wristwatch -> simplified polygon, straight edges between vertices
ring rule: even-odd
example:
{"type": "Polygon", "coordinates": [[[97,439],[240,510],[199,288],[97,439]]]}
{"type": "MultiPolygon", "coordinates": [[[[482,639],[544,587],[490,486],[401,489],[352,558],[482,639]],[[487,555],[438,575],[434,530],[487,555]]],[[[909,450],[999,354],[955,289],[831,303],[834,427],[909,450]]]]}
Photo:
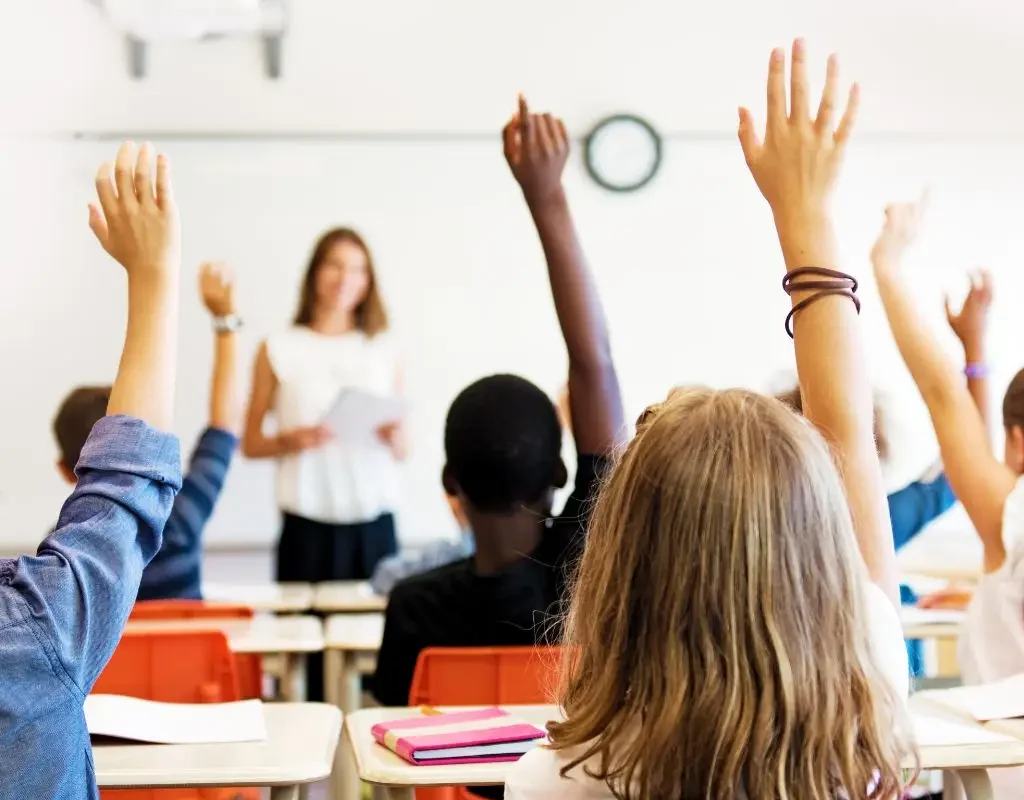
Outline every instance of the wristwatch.
{"type": "Polygon", "coordinates": [[[232,333],[236,332],[242,328],[244,324],[243,318],[236,314],[231,314],[226,316],[217,316],[213,318],[213,328],[216,333],[232,333]]]}

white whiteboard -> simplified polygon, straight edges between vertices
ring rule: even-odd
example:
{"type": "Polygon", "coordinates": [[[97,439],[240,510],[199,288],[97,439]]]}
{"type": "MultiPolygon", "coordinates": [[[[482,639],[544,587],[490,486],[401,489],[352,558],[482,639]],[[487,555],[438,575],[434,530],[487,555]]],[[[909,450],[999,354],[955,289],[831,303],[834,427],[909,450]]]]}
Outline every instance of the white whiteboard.
{"type": "MultiPolygon", "coordinates": [[[[565,359],[533,228],[495,142],[410,143],[176,142],[168,144],[184,223],[185,267],[176,429],[187,451],[205,420],[211,345],[208,322],[194,294],[194,266],[204,258],[227,259],[239,271],[245,383],[257,341],[289,322],[309,248],[322,229],[349,223],[363,231],[375,253],[388,307],[405,347],[413,442],[400,525],[405,540],[447,534],[452,526],[440,487],[443,418],[453,396],[470,381],[497,370],[520,373],[554,394],[564,380],[565,359]]],[[[670,142],[662,172],[648,189],[629,198],[607,194],[589,184],[577,159],[566,177],[581,234],[601,285],[630,415],[679,382],[773,388],[792,366],[791,345],[782,328],[787,301],[779,286],[783,272],[767,208],[755,190],[734,142],[670,142]]],[[[50,421],[63,395],[72,385],[112,380],[125,323],[123,277],[92,240],[85,221],[95,167],[114,152],[108,144],[57,142],[7,143],[1,148],[0,343],[5,380],[0,412],[6,424],[0,470],[0,551],[32,548],[55,518],[66,489],[57,477],[50,421]]],[[[854,145],[837,208],[846,268],[865,278],[863,322],[871,345],[875,380],[885,392],[897,458],[891,469],[894,483],[911,479],[936,455],[926,416],[890,340],[871,282],[866,257],[885,200],[915,194],[926,181],[933,186],[932,222],[915,276],[939,326],[943,287],[963,288],[962,271],[981,262],[994,267],[997,291],[993,330],[994,401],[1024,358],[1024,316],[1014,306],[1024,293],[1024,145],[854,145]]],[[[270,465],[238,459],[207,537],[211,545],[267,545],[278,532],[270,465]]]]}

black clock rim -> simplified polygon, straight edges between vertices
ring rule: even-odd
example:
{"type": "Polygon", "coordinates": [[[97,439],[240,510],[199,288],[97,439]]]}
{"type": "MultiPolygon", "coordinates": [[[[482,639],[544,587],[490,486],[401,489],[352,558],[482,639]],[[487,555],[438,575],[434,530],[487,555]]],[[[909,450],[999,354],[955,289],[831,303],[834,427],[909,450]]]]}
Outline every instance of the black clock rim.
{"type": "Polygon", "coordinates": [[[630,193],[645,187],[654,179],[660,169],[663,153],[662,139],[656,130],[647,120],[634,114],[621,113],[612,115],[602,119],[593,127],[584,140],[584,164],[590,178],[606,190],[618,193],[630,193]],[[653,142],[655,150],[654,159],[646,175],[638,181],[626,184],[618,184],[607,181],[598,171],[593,163],[592,148],[593,140],[600,131],[609,125],[621,122],[628,122],[638,125],[645,130],[653,142]]]}

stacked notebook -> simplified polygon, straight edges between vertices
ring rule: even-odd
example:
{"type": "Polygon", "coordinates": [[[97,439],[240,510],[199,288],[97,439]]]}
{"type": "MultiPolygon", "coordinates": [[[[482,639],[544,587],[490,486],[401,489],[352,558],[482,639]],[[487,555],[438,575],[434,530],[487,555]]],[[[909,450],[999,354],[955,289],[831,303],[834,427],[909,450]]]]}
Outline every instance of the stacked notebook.
{"type": "Polygon", "coordinates": [[[546,735],[543,730],[498,708],[435,715],[421,716],[381,723],[373,727],[372,734],[375,740],[409,762],[417,765],[464,764],[515,761],[543,740],[546,735]]]}

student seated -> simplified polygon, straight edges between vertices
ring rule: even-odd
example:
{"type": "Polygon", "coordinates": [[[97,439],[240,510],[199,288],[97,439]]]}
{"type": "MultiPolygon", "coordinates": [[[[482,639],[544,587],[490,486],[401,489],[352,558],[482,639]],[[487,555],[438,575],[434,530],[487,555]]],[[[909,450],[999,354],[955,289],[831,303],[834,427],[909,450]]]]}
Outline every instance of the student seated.
{"type": "Polygon", "coordinates": [[[33,555],[0,562],[0,798],[99,799],[82,702],[115,649],[135,599],[144,566],[160,550],[162,532],[181,480],[179,441],[165,431],[171,426],[174,395],[180,248],[179,222],[172,196],[168,161],[158,157],[155,188],[151,177],[152,148],[126,145],[119,151],[115,168],[106,163],[96,176],[100,205],[90,208],[90,225],[105,250],[125,267],[128,277],[128,323],[121,361],[105,416],[94,427],[77,464],[78,483],[63,507],[56,527],[33,555]]]}
{"type": "Polygon", "coordinates": [[[831,58],[821,108],[811,120],[802,45],[793,47],[792,113],[787,115],[783,52],[773,52],[769,74],[768,134],[761,145],[748,112],[741,111],[740,137],[749,168],[774,213],[787,270],[799,379],[807,422],[776,400],[743,390],[679,389],[641,416],[636,435],[600,492],[564,627],[565,654],[560,699],[566,719],[548,724],[551,744],[529,752],[508,772],[506,797],[515,800],[734,798],[898,798],[905,784],[900,762],[911,746],[904,702],[908,689],[907,662],[898,615],[895,555],[872,428],[872,401],[851,280],[827,269],[838,265],[828,205],[856,108],[855,91],[837,128],[832,127],[838,69],[831,58]],[[844,465],[840,478],[831,454],[844,465]]]}
{"type": "MultiPolygon", "coordinates": [[[[929,524],[948,510],[957,502],[939,462],[931,467],[917,480],[886,496],[893,533],[894,545],[897,551],[911,541],[929,524]]],[[[884,463],[889,453],[889,444],[881,423],[881,414],[876,404],[874,415],[875,429],[874,434],[879,458],[884,463]]],[[[778,396],[779,399],[799,414],[803,414],[799,386],[778,396]]]]}
{"type": "MultiPolygon", "coordinates": [[[[455,542],[445,540],[432,542],[414,550],[402,551],[381,561],[375,569],[370,581],[373,590],[377,595],[388,596],[398,581],[471,557],[475,547],[473,536],[468,520],[457,498],[446,493],[445,497],[458,527],[459,535],[455,542]]],[[[571,425],[568,407],[568,389],[564,388],[559,392],[557,407],[561,423],[571,434],[571,425]]]]}
{"type": "MultiPolygon", "coordinates": [[[[871,255],[882,301],[898,348],[928,408],[950,484],[978,533],[983,549],[983,574],[970,598],[958,648],[959,665],[965,684],[990,683],[1024,672],[1024,442],[1024,369],[1018,372],[1007,389],[1002,406],[1005,446],[1003,463],[993,455],[984,414],[988,401],[977,389],[987,370],[982,349],[964,344],[970,390],[964,384],[960,369],[935,337],[913,300],[913,292],[901,268],[905,253],[918,236],[924,210],[924,202],[892,204],[886,210],[885,225],[871,255]]],[[[997,800],[1024,797],[1024,769],[989,771],[997,800]]],[[[984,276],[973,282],[972,292],[992,293],[984,276]]]]}
{"type": "MultiPolygon", "coordinates": [[[[240,421],[235,350],[239,320],[235,314],[233,278],[223,265],[207,263],[200,270],[200,291],[203,302],[212,315],[215,340],[209,423],[198,440],[188,471],[164,529],[161,549],[144,570],[137,600],[180,599],[201,599],[202,532],[215,507],[237,446],[240,421]]],[[[112,387],[80,387],[71,392],[61,405],[54,423],[54,433],[61,452],[58,467],[70,484],[77,483],[75,468],[92,427],[105,415],[112,387]]]]}
{"type": "Polygon", "coordinates": [[[426,647],[531,645],[544,640],[565,593],[566,573],[582,549],[590,507],[608,455],[625,430],[622,405],[601,303],[577,238],[560,178],[570,149],[565,125],[548,115],[531,114],[522,100],[519,113],[504,129],[505,154],[532,215],[546,256],[553,299],[569,358],[569,391],[578,457],[574,488],[560,515],[552,517],[552,493],[567,483],[567,470],[561,459],[561,427],[555,405],[542,390],[523,378],[503,374],[483,378],[462,391],[449,409],[445,432],[444,488],[463,508],[476,543],[474,556],[399,583],[391,593],[372,691],[382,705],[406,706],[418,654],[426,647]]]}

